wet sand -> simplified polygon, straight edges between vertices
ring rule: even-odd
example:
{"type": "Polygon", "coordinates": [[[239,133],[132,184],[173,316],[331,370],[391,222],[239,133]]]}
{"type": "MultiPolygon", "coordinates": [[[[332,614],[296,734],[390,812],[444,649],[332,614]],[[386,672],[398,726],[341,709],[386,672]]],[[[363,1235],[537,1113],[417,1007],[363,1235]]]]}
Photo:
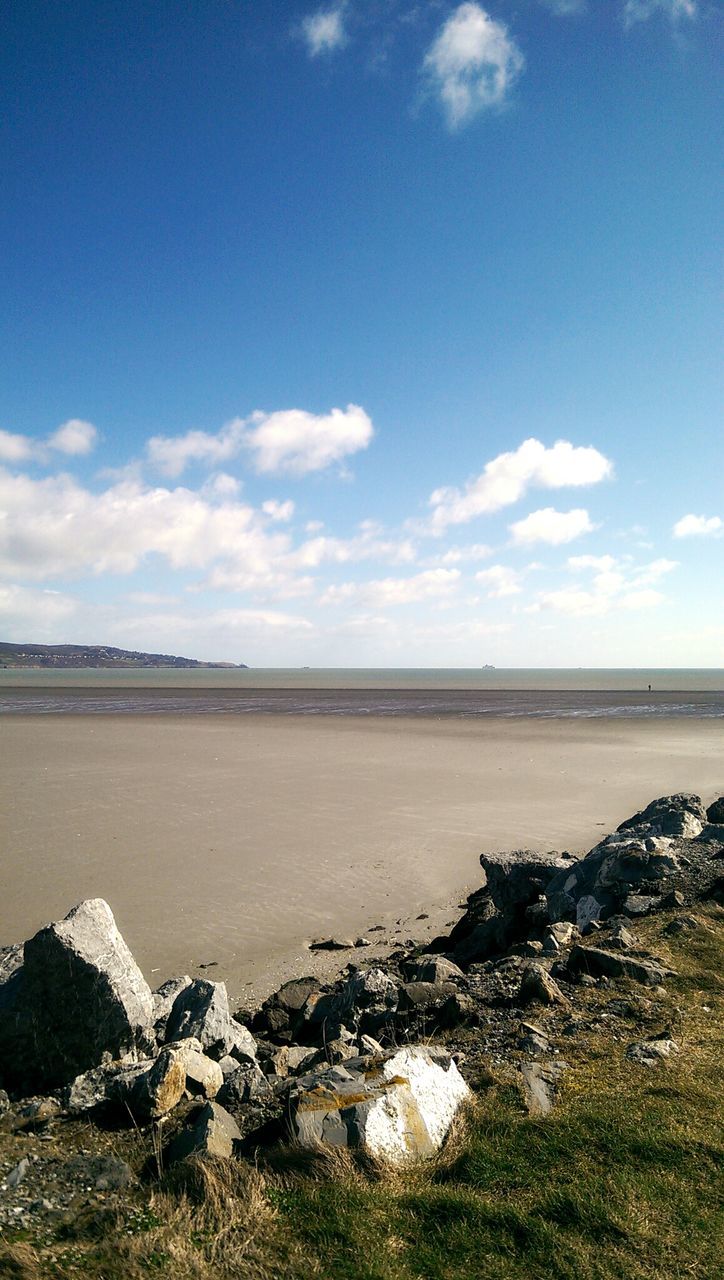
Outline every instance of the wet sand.
{"type": "Polygon", "coordinates": [[[110,902],[122,931],[152,986],[173,973],[188,972],[226,980],[236,1003],[258,999],[289,976],[332,968],[369,952],[310,955],[306,942],[333,933],[355,936],[383,923],[385,943],[433,934],[456,916],[454,905],[481,882],[477,855],[484,850],[515,847],[584,851],[638,807],[671,790],[695,790],[709,801],[724,790],[724,736],[721,719],[456,720],[245,716],[166,716],[17,716],[4,718],[0,730],[1,865],[0,944],[22,939],[84,897],[103,896],[110,902]]]}

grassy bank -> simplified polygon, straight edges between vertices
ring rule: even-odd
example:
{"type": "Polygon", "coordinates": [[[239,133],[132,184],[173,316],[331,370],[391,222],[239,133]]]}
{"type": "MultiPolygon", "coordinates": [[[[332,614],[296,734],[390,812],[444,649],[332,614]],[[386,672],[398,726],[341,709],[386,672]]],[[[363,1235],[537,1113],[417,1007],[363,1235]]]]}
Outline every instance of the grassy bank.
{"type": "MultiPolygon", "coordinates": [[[[435,1163],[401,1174],[367,1167],[341,1152],[315,1158],[289,1153],[272,1164],[192,1162],[118,1196],[93,1194],[66,1221],[33,1236],[17,1230],[0,1249],[0,1277],[18,1280],[79,1276],[100,1280],[136,1280],[150,1276],[213,1280],[277,1280],[581,1280],[715,1277],[724,1251],[722,1204],[721,996],[724,949],[723,912],[710,909],[697,912],[701,928],[669,939],[661,935],[669,916],[661,915],[636,926],[643,941],[678,971],[663,994],[624,983],[581,990],[573,1033],[555,1040],[568,1066],[559,1107],[547,1120],[527,1116],[516,1083],[516,1062],[499,1069],[435,1163]],[[669,1028],[682,1051],[654,1071],[625,1059],[627,1043],[669,1028]]],[[[151,1152],[150,1134],[102,1136],[139,1170],[151,1152]]],[[[73,1125],[53,1138],[59,1150],[100,1140],[88,1126],[73,1125]]],[[[22,1136],[5,1134],[1,1154],[24,1155],[22,1136]]]]}

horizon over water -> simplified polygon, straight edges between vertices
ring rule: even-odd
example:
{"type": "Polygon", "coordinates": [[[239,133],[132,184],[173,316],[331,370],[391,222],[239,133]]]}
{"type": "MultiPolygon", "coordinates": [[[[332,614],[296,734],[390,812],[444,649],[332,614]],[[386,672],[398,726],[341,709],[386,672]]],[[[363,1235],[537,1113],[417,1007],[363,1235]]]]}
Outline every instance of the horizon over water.
{"type": "Polygon", "coordinates": [[[598,717],[724,717],[724,669],[588,668],[301,668],[274,669],[250,668],[43,669],[21,668],[0,670],[0,714],[265,714],[309,716],[598,717]]]}

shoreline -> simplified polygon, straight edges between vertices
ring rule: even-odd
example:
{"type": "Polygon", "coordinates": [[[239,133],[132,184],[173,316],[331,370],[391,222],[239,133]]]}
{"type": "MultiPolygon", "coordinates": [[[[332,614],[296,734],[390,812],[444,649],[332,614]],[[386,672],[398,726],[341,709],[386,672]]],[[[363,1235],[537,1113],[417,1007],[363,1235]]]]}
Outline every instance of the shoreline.
{"type": "Polygon", "coordinates": [[[455,921],[457,904],[482,883],[478,854],[513,846],[586,852],[601,834],[655,795],[690,789],[712,798],[722,790],[724,747],[718,721],[691,719],[452,719],[171,716],[13,717],[2,722],[0,800],[10,817],[0,841],[7,888],[0,911],[0,943],[19,940],[85,897],[101,896],[113,903],[121,930],[153,985],[178,971],[225,981],[236,1004],[256,1003],[287,978],[309,973],[324,977],[351,961],[381,956],[413,935],[424,941],[455,921]],[[304,944],[316,937],[370,935],[376,947],[344,952],[309,952],[304,944]],[[381,923],[385,933],[368,932],[381,923]]]}

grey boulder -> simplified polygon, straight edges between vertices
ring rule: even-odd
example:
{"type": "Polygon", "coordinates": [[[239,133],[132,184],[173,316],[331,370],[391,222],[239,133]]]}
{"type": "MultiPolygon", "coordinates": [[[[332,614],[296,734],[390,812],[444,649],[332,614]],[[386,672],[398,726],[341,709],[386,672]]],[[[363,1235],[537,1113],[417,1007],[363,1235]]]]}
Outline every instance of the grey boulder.
{"type": "Polygon", "coordinates": [[[170,1163],[189,1157],[194,1154],[207,1155],[227,1160],[232,1156],[235,1142],[240,1140],[242,1135],[234,1118],[218,1103],[210,1101],[203,1106],[190,1125],[173,1140],[165,1154],[170,1163]]]}

